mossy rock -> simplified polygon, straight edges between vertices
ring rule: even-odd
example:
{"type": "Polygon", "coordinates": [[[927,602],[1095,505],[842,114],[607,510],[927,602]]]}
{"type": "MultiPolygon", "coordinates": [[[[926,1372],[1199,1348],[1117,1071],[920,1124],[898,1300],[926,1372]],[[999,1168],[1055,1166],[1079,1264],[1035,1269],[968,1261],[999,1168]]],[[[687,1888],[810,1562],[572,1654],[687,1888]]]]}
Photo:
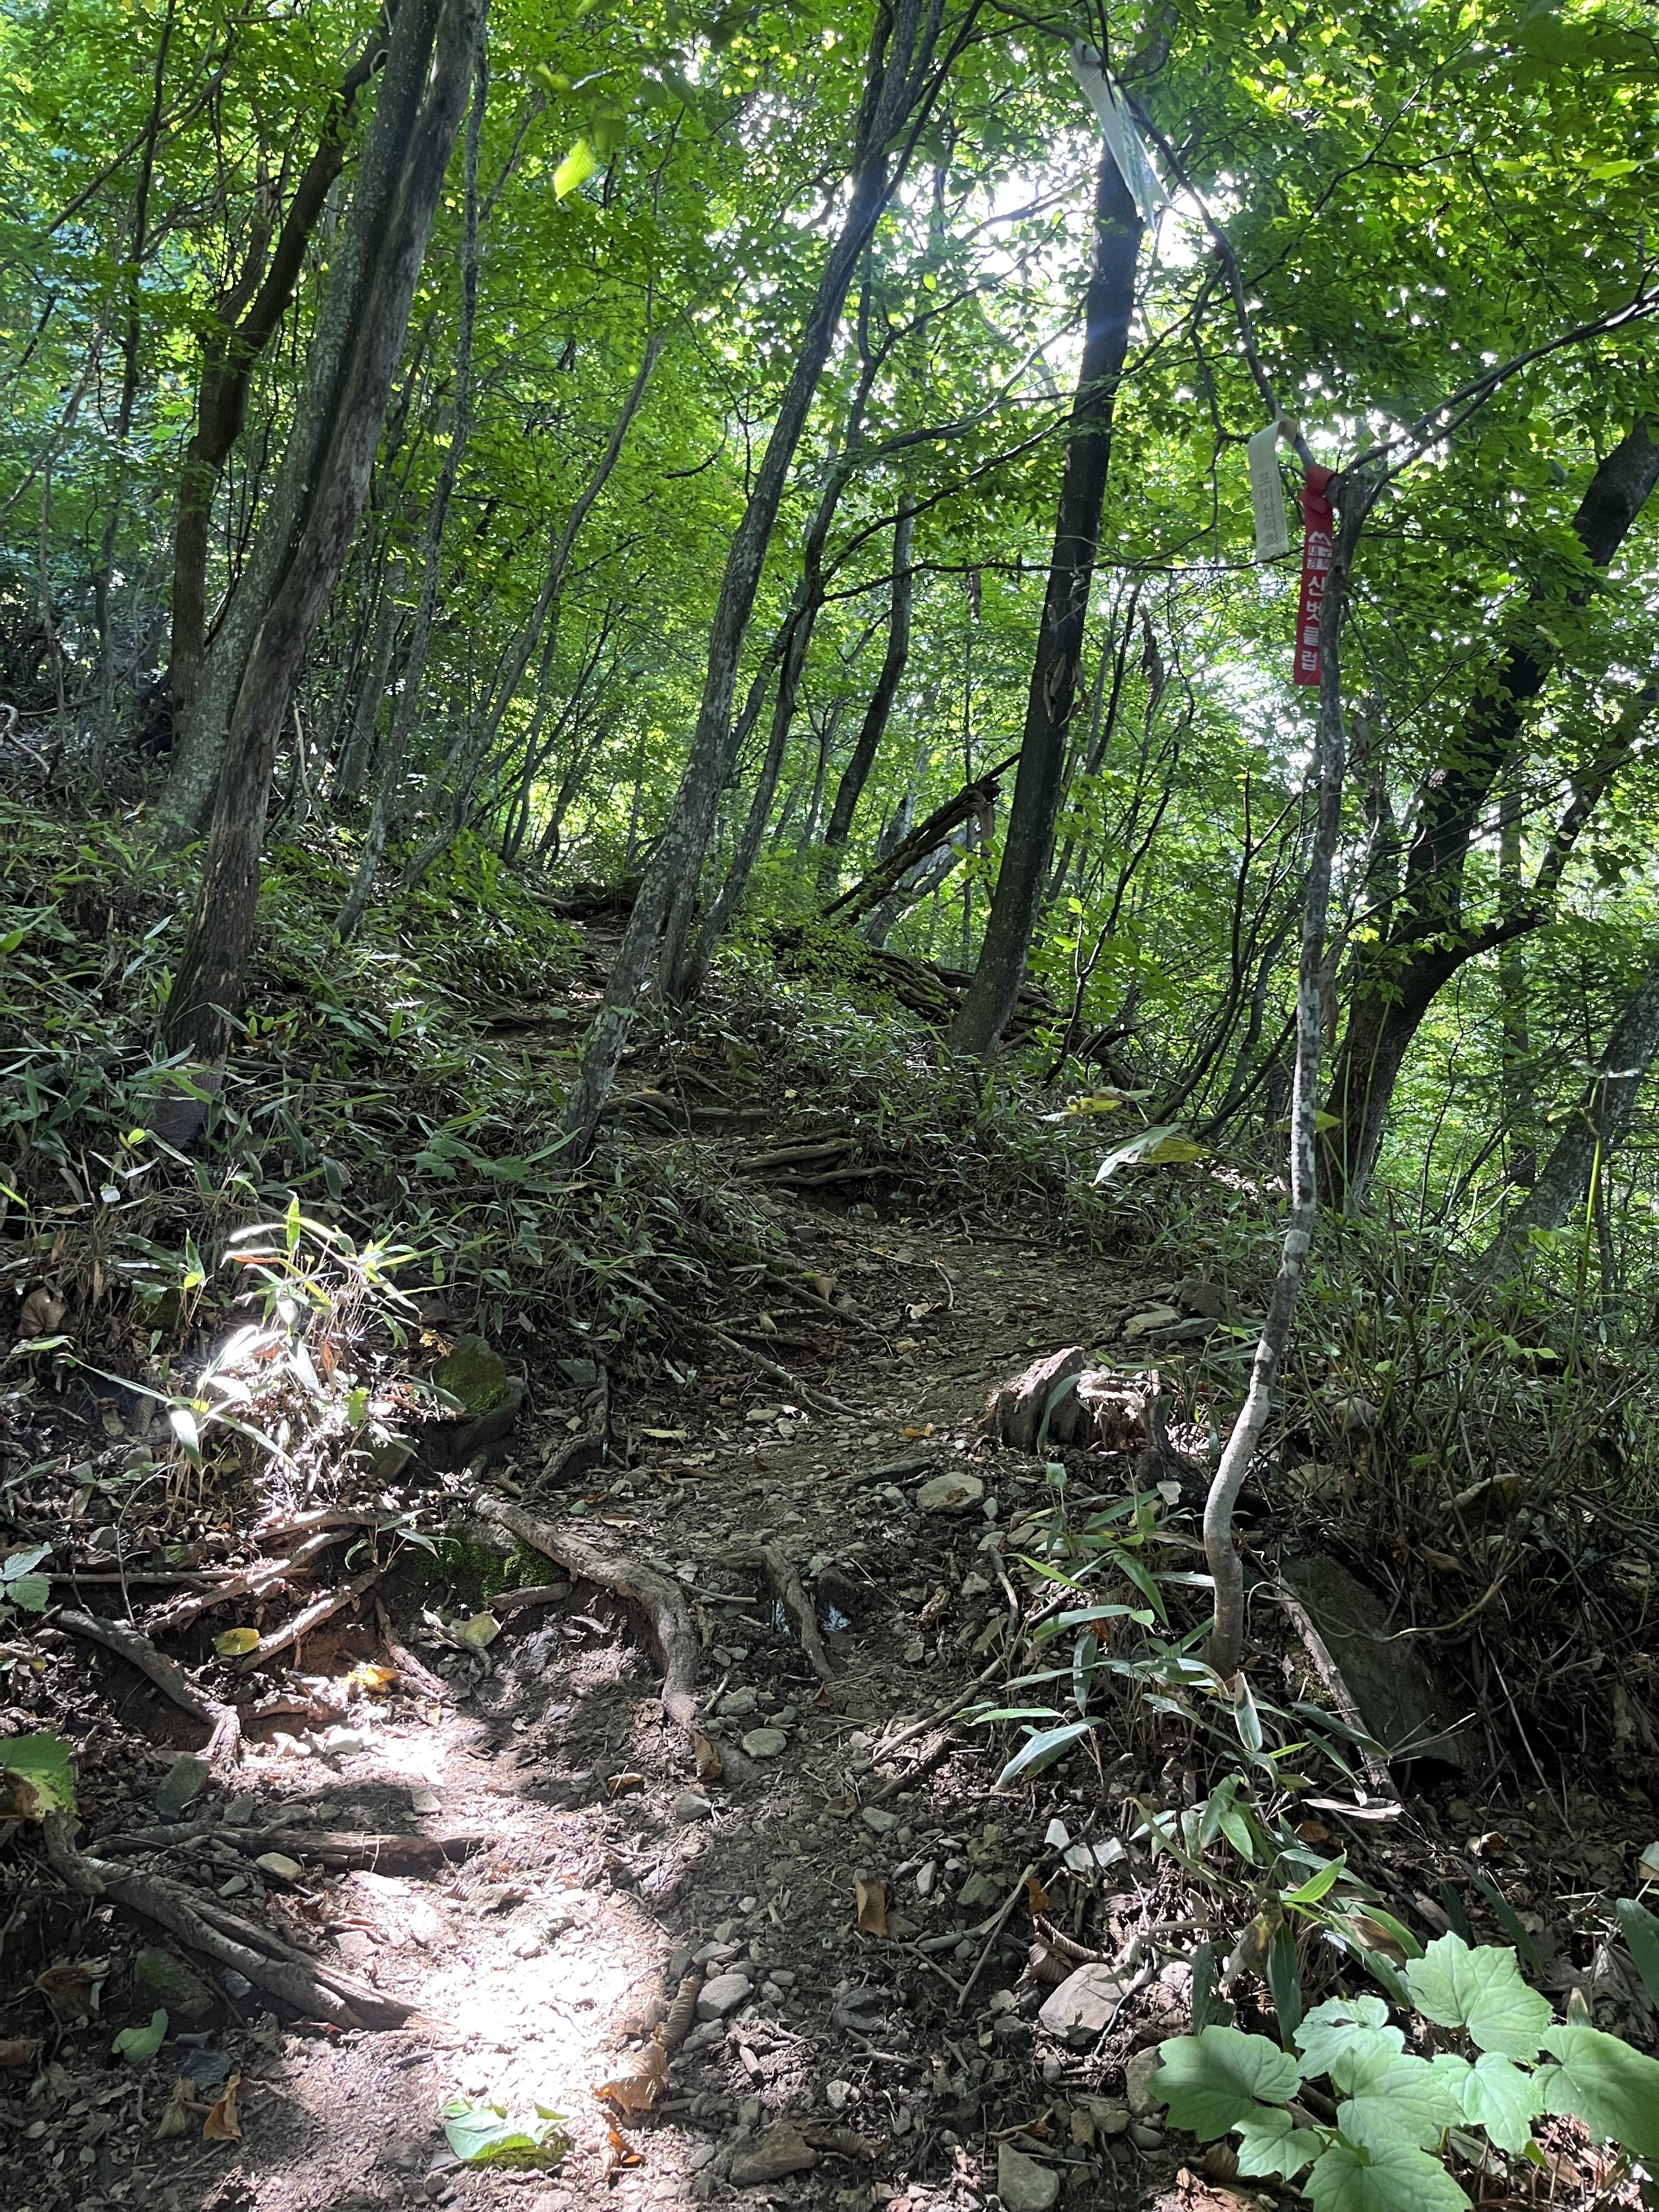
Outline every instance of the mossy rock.
{"type": "Polygon", "coordinates": [[[499,1354],[480,1336],[468,1335],[458,1339],[450,1352],[433,1368],[431,1379],[435,1385],[457,1400],[475,1417],[492,1411],[515,1392],[517,1386],[499,1354]]]}
{"type": "Polygon", "coordinates": [[[218,2001],[210,1987],[196,1971],[168,1951],[153,1947],[140,1950],[134,1959],[131,1985],[133,2013],[147,2021],[159,2007],[166,2010],[171,2022],[193,2022],[210,2018],[217,2009],[218,2001]]]}

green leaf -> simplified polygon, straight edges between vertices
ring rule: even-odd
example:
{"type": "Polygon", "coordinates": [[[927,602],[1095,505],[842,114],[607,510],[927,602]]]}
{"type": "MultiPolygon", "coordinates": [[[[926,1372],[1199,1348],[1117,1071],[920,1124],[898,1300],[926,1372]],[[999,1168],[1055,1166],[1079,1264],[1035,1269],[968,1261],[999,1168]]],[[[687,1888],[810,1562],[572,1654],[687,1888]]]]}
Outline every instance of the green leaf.
{"type": "Polygon", "coordinates": [[[1616,1910],[1626,1945],[1650,1996],[1659,2006],[1659,1919],[1633,1899],[1622,1899],[1617,1901],[1616,1910]]]}
{"type": "Polygon", "coordinates": [[[596,172],[599,165],[596,155],[586,138],[578,138],[555,170],[553,181],[556,198],[561,202],[576,190],[596,172]]]}
{"type": "Polygon", "coordinates": [[[136,2066],[146,2066],[160,2049],[167,2031],[168,2014],[165,2008],[158,2008],[153,2013],[148,2026],[131,2027],[120,2032],[113,2039],[112,2051],[136,2066]]]}
{"type": "Polygon", "coordinates": [[[1304,2185],[1316,2212],[1466,2212],[1470,2201],[1437,2160],[1407,2143],[1397,2142],[1375,2152],[1342,2143],[1333,2144],[1316,2163],[1304,2185]]]}
{"type": "Polygon", "coordinates": [[[1258,2106],[1234,2124],[1239,2141],[1237,2155],[1240,2173],[1255,2176],[1275,2175],[1288,2179],[1318,2156],[1327,2140],[1322,2134],[1297,2128],[1291,2114],[1281,2107],[1258,2106]]]}
{"type": "Polygon", "coordinates": [[[1262,2102],[1285,2105],[1295,2094],[1302,2076],[1297,2060],[1267,2038],[1213,2025],[1199,2035],[1167,2039],[1159,2045],[1161,2069],[1155,2077],[1156,2093],[1168,2102],[1170,2122],[1206,2142],[1224,2135],[1262,2102]]]}
{"type": "Polygon", "coordinates": [[[1096,1726],[1095,1721],[1085,1719],[1032,1735],[1007,1763],[999,1778],[999,1788],[1024,1772],[1040,1771],[1056,1762],[1069,1748],[1096,1726]]]}
{"type": "MultiPolygon", "coordinates": [[[[1307,2078],[1328,2074],[1338,2053],[1361,2031],[1385,2029],[1389,2010],[1384,2000],[1366,1993],[1351,1997],[1341,1996],[1328,1999],[1310,2011],[1296,2031],[1295,2040],[1303,2055],[1303,2072],[1307,2078]]],[[[1403,2034],[1393,2047],[1403,2050],[1403,2034]]]]}
{"type": "Polygon", "coordinates": [[[1282,1922],[1274,1930],[1267,1949],[1265,1972],[1277,2015],[1281,2042],[1289,2049],[1302,2014],[1302,1988],[1294,1932],[1289,1924],[1282,1922]]]}
{"type": "Polygon", "coordinates": [[[69,1743],[52,1734],[32,1734],[0,1741],[0,1774],[5,1777],[8,1787],[0,1805],[15,1817],[39,1820],[53,1812],[74,1813],[75,1788],[69,1743]]]}
{"type": "Polygon", "coordinates": [[[1545,2108],[1536,2076],[1517,2066],[1503,2053],[1484,2052],[1469,2070],[1462,2084],[1463,2114],[1471,2124],[1482,2127],[1492,2142],[1501,2149],[1517,2155],[1530,2140],[1532,2122],[1545,2108]]]}
{"type": "Polygon", "coordinates": [[[1429,1945],[1421,1959],[1412,1960],[1404,1970],[1404,1979],[1414,2003],[1425,2017],[1437,2025],[1465,2028],[1479,2050],[1499,2051],[1515,2059],[1534,2059],[1553,2015],[1547,2000],[1523,1982],[1514,1950],[1489,1945],[1474,1950],[1449,1932],[1429,1945]]]}
{"type": "Polygon", "coordinates": [[[1335,1860],[1322,1867],[1296,1889],[1284,1894],[1280,1903],[1288,1907],[1308,1907],[1323,1898],[1346,1870],[1346,1852],[1335,1860]]]}
{"type": "Polygon", "coordinates": [[[501,1632],[501,1623],[496,1616],[486,1610],[468,1619],[460,1625],[459,1633],[462,1640],[473,1650],[483,1650],[494,1642],[501,1632]]]}
{"type": "Polygon", "coordinates": [[[261,1641],[260,1632],[252,1627],[227,1629],[214,1638],[214,1649],[217,1656],[225,1658],[244,1656],[258,1649],[261,1641]]]}
{"type": "Polygon", "coordinates": [[[1330,2073],[1334,2086],[1346,2095],[1338,2106],[1338,2128],[1349,2141],[1376,2151],[1402,2142],[1425,2148],[1437,2145],[1446,2128],[1462,2117],[1461,2077],[1468,2062],[1453,2059],[1459,2074],[1453,2077],[1438,2063],[1385,2049],[1364,2049],[1357,2039],[1337,2057],[1330,2073]]]}
{"type": "Polygon", "coordinates": [[[1638,2053],[1620,2039],[1587,2026],[1569,2023],[1549,2027],[1542,2040],[1560,2063],[1540,2067],[1535,2080],[1547,2112],[1578,2118],[1597,2139],[1611,2138],[1644,2160],[1659,2156],[1659,2063],[1638,2053]]]}
{"type": "Polygon", "coordinates": [[[559,2113],[537,2104],[531,2113],[509,2114],[504,2106],[454,2099],[442,2107],[446,2136],[454,2154],[465,2163],[520,2166],[556,2163],[570,2147],[559,2113]]]}
{"type": "Polygon", "coordinates": [[[27,1612],[38,1613],[45,1610],[50,1597],[50,1578],[35,1571],[41,1561],[50,1555],[52,1547],[50,1543],[22,1548],[0,1562],[0,1603],[8,1603],[27,1612]]]}

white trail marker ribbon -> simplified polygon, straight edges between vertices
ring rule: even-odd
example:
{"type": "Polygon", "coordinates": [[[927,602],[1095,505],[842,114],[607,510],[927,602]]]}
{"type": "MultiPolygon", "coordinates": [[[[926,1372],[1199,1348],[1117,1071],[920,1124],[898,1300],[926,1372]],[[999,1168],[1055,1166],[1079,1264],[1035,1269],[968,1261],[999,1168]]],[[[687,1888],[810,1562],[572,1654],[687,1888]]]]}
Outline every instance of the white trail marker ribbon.
{"type": "Polygon", "coordinates": [[[1127,106],[1106,78],[1098,57],[1079,41],[1071,49],[1071,66],[1075,80],[1096,114],[1104,140],[1145,223],[1151,227],[1162,208],[1171,203],[1157,177],[1127,106]]]}
{"type": "Polygon", "coordinates": [[[1290,543],[1283,488],[1277,454],[1281,426],[1276,422],[1252,434],[1248,441],[1249,471],[1254,514],[1256,560],[1263,562],[1286,554],[1290,543]]]}

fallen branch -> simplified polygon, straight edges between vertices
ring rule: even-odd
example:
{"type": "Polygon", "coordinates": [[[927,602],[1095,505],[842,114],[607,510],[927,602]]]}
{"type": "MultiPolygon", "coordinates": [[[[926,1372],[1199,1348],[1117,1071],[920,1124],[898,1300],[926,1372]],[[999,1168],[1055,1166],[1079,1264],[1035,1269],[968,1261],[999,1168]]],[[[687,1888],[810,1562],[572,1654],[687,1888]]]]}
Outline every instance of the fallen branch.
{"type": "Polygon", "coordinates": [[[693,1321],[691,1324],[719,1345],[785,1387],[793,1397],[818,1410],[828,1410],[851,1414],[856,1410],[826,1393],[816,1393],[789,1370],[709,1324],[693,1321]]]}
{"type": "Polygon", "coordinates": [[[426,1668],[410,1651],[395,1638],[385,1604],[377,1597],[375,1603],[375,1616],[383,1646],[406,1686],[411,1685],[424,1695],[440,1703],[454,1696],[453,1687],[426,1668]]]}
{"type": "Polygon", "coordinates": [[[690,1732],[696,1728],[698,1707],[694,1688],[700,1655],[699,1638],[683,1594],[672,1581],[643,1565],[617,1559],[595,1547],[586,1530],[568,1522],[553,1527],[507,1501],[484,1496],[476,1502],[479,1518],[499,1525],[556,1562],[572,1576],[592,1582],[638,1605],[650,1623],[664,1667],[662,1701],[667,1717],[690,1732]]]}
{"type": "Polygon", "coordinates": [[[114,1833],[97,1839],[99,1854],[126,1854],[191,1845],[207,1839],[226,1844],[251,1857],[273,1851],[337,1869],[410,1873],[461,1862],[488,1847],[492,1838],[480,1832],[465,1832],[445,1837],[305,1829],[235,1827],[218,1821],[154,1826],[114,1833]]]}
{"type": "Polygon", "coordinates": [[[318,1597],[283,1626],[261,1638],[258,1647],[240,1662],[239,1672],[245,1674],[256,1670],[275,1655],[296,1644],[335,1613],[356,1602],[387,1571],[386,1565],[374,1565],[339,1587],[318,1597]]]}
{"type": "Polygon", "coordinates": [[[213,1698],[192,1682],[180,1666],[155,1650],[149,1637],[136,1629],[65,1607],[57,1613],[58,1625],[73,1634],[98,1644],[117,1654],[137,1669],[178,1706],[208,1726],[211,1732],[205,1755],[210,1763],[234,1763],[240,1751],[240,1721],[234,1709],[213,1698]]]}
{"type": "Polygon", "coordinates": [[[288,1559],[276,1562],[258,1562],[239,1571],[220,1583],[167,1603],[149,1617],[149,1632],[152,1636],[175,1633],[210,1610],[244,1598],[264,1599],[278,1588],[288,1577],[305,1571],[310,1560],[332,1545],[343,1540],[349,1531],[344,1528],[319,1530],[300,1545],[288,1559]]]}
{"type": "Polygon", "coordinates": [[[805,1593],[795,1565],[777,1546],[763,1542],[740,1543],[728,1551],[727,1558],[733,1565],[763,1571],[775,1595],[794,1622],[803,1651],[821,1682],[830,1683],[836,1676],[819,1632],[814,1606],[805,1593]]]}
{"type": "Polygon", "coordinates": [[[967,1980],[962,1986],[957,2003],[958,2010],[964,2005],[1017,1904],[1026,1891],[1026,1885],[1036,1871],[1035,1863],[1023,1869],[992,1923],[984,1945],[967,1980]]]}
{"type": "Polygon", "coordinates": [[[527,1608],[561,1601],[570,1595],[570,1585],[566,1583],[520,1587],[499,1592],[490,1601],[491,1608],[497,1615],[511,1614],[527,1608]]]}

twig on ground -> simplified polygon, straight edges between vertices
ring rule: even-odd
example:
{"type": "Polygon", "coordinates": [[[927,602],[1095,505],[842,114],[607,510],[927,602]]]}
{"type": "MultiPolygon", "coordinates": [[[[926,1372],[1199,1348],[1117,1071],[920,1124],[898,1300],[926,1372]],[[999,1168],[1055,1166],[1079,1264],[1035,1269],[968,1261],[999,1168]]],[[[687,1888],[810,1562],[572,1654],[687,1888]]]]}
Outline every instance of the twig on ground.
{"type": "Polygon", "coordinates": [[[277,1653],[295,1645],[335,1613],[353,1604],[386,1572],[386,1566],[378,1564],[367,1568],[347,1583],[319,1596],[283,1626],[263,1637],[258,1648],[240,1662],[239,1671],[245,1674],[256,1670],[277,1653]]]}
{"type": "Polygon", "coordinates": [[[480,1832],[467,1832],[443,1837],[271,1827],[236,1827],[217,1821],[130,1830],[97,1838],[97,1854],[121,1854],[163,1850],[211,1839],[227,1844],[250,1857],[274,1850],[301,1861],[309,1859],[331,1869],[408,1872],[460,1862],[487,1848],[492,1838],[480,1832]]]}
{"type": "Polygon", "coordinates": [[[343,1540],[350,1532],[343,1528],[319,1531],[301,1543],[289,1559],[275,1562],[258,1561],[217,1584],[167,1603],[151,1615],[147,1626],[151,1636],[176,1633],[207,1611],[245,1597],[264,1598],[289,1577],[307,1571],[309,1561],[331,1545],[343,1540]]]}
{"type": "Polygon", "coordinates": [[[761,1541],[737,1544],[726,1555],[732,1565],[750,1568],[759,1567],[765,1574],[775,1595],[793,1620],[803,1651],[820,1681],[828,1684],[837,1678],[822,1639],[811,1600],[807,1597],[795,1565],[777,1546],[761,1541]]]}
{"type": "Polygon", "coordinates": [[[873,1756],[875,1762],[889,1758],[902,1745],[927,1732],[942,1723],[953,1718],[975,1700],[975,1692],[993,1677],[1003,1663],[1000,1656],[986,1667],[966,1690],[953,1694],[931,1713],[903,1728],[875,1749],[873,1756]]]}
{"type": "Polygon", "coordinates": [[[426,1667],[395,1638],[384,1603],[377,1597],[375,1603],[375,1618],[384,1649],[406,1684],[411,1684],[428,1698],[439,1702],[453,1698],[453,1688],[426,1667]]]}
{"type": "Polygon", "coordinates": [[[963,2007],[1017,1904],[1025,1893],[1026,1883],[1036,1872],[1035,1863],[1030,1863],[1023,1869],[993,1922],[982,1948],[970,1973],[963,1985],[957,2002],[958,2010],[963,2007]]]}
{"type": "Polygon", "coordinates": [[[233,1763],[240,1754],[240,1721],[234,1709],[213,1698],[191,1681],[179,1665],[156,1650],[149,1638],[138,1630],[65,1607],[57,1614],[58,1625],[70,1632],[98,1644],[118,1655],[138,1670],[175,1704],[209,1727],[211,1732],[205,1755],[210,1763],[233,1763]]]}
{"type": "Polygon", "coordinates": [[[664,1668],[662,1701],[666,1716],[690,1733],[696,1728],[698,1707],[694,1687],[701,1651],[696,1631],[682,1593],[669,1579],[641,1564],[616,1558],[594,1546],[587,1531],[568,1522],[553,1527],[507,1501],[483,1496],[476,1503],[480,1518],[496,1523],[556,1561],[570,1574],[592,1582],[638,1604],[651,1623],[664,1668]]]}
{"type": "Polygon", "coordinates": [[[533,1586],[524,1586],[499,1592],[490,1601],[491,1610],[498,1615],[509,1614],[541,1605],[560,1601],[569,1595],[571,1586],[568,1583],[550,1583],[533,1586]]]}
{"type": "Polygon", "coordinates": [[[852,1414],[856,1410],[827,1393],[815,1392],[788,1370],[710,1324],[695,1321],[690,1324],[714,1342],[787,1389],[793,1396],[818,1410],[828,1410],[852,1414]]]}

